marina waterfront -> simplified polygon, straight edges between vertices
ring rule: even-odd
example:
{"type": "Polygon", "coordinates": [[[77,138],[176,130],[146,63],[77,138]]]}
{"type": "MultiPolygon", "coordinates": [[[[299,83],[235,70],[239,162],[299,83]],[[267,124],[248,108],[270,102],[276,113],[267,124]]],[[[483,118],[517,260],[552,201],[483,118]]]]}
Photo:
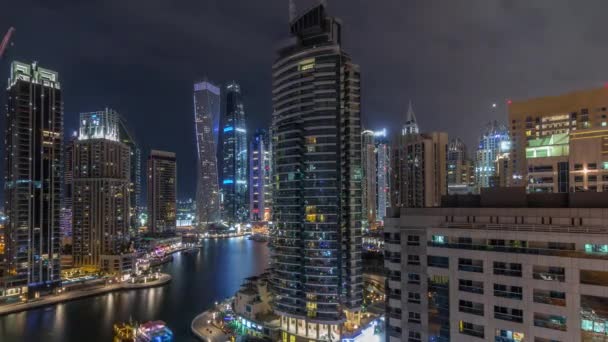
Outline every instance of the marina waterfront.
{"type": "Polygon", "coordinates": [[[47,341],[51,342],[90,341],[111,341],[113,334],[112,325],[118,322],[131,320],[142,322],[153,320],[165,321],[174,334],[176,341],[197,341],[190,331],[190,325],[193,318],[213,305],[214,301],[231,296],[237,291],[244,278],[261,273],[268,266],[269,256],[267,244],[242,238],[205,240],[199,251],[194,253],[175,253],[172,261],[162,266],[161,271],[172,276],[172,281],[165,286],[139,290],[126,290],[8,315],[0,316],[0,335],[2,341],[47,341]]]}

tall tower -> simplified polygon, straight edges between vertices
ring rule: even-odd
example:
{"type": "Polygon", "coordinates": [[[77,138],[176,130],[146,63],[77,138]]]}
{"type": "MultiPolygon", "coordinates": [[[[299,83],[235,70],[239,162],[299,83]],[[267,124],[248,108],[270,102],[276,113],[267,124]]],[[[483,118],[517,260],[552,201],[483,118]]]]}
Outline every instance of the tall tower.
{"type": "Polygon", "coordinates": [[[273,170],[274,192],[273,219],[278,229],[273,241],[272,279],[275,296],[274,309],[281,317],[282,339],[307,340],[329,339],[337,341],[347,319],[357,324],[362,301],[361,234],[361,175],[360,70],[341,46],[341,21],[327,15],[325,6],[320,4],[290,22],[291,41],[278,51],[278,56],[273,65],[273,170]]]}
{"type": "Polygon", "coordinates": [[[362,133],[362,162],[361,160],[362,166],[362,219],[365,226],[374,226],[375,224],[377,213],[376,203],[377,191],[377,164],[375,140],[374,132],[370,130],[364,130],[362,133]]]}
{"type": "Polygon", "coordinates": [[[198,154],[196,199],[197,205],[197,219],[199,228],[203,228],[219,219],[219,198],[218,175],[218,135],[220,112],[220,88],[206,80],[198,83],[194,84],[194,109],[197,149],[198,154]]]}
{"type": "Polygon", "coordinates": [[[511,147],[509,133],[506,126],[495,121],[490,121],[485,127],[479,139],[479,145],[476,154],[475,176],[478,188],[500,186],[497,181],[498,171],[497,159],[504,153],[508,153],[511,147]]]}
{"type": "Polygon", "coordinates": [[[402,131],[402,135],[406,135],[417,134],[419,133],[419,128],[413,109],[412,103],[411,100],[408,104],[408,108],[405,114],[405,117],[403,126],[402,131]]]}
{"type": "Polygon", "coordinates": [[[132,132],[129,128],[126,121],[123,116],[119,116],[118,129],[119,140],[130,148],[130,182],[129,186],[130,208],[129,217],[130,233],[133,237],[137,232],[139,224],[138,218],[139,214],[141,191],[141,149],[132,132]]]}
{"type": "Polygon", "coordinates": [[[381,130],[383,131],[375,131],[374,134],[375,138],[376,158],[377,163],[376,172],[377,170],[376,179],[377,198],[376,207],[376,221],[382,222],[386,215],[386,211],[390,204],[390,181],[391,177],[390,156],[390,147],[387,136],[386,129],[381,130]]]}
{"type": "Polygon", "coordinates": [[[72,166],[73,185],[72,195],[73,217],[73,254],[75,266],[85,266],[102,267],[104,260],[127,252],[129,247],[130,179],[130,148],[119,141],[118,128],[118,113],[107,108],[100,112],[80,113],[80,133],[72,148],[72,166]]]}
{"type": "Polygon", "coordinates": [[[226,86],[226,110],[221,124],[222,164],[221,185],[223,200],[223,208],[222,219],[230,224],[243,222],[247,220],[249,207],[248,188],[248,157],[247,134],[244,108],[240,86],[233,81],[226,86]]]}
{"type": "Polygon", "coordinates": [[[250,219],[255,222],[266,221],[271,221],[272,205],[271,161],[270,138],[268,134],[265,130],[257,130],[253,136],[250,146],[250,176],[249,180],[250,202],[250,219]]]}
{"type": "Polygon", "coordinates": [[[27,292],[31,296],[38,292],[46,292],[60,285],[60,215],[62,182],[61,175],[63,132],[63,110],[62,93],[57,73],[41,67],[35,62],[28,64],[15,61],[11,65],[11,71],[7,92],[8,99],[5,130],[5,140],[4,207],[7,220],[5,229],[6,259],[4,284],[6,289],[16,294],[27,292]]]}
{"type": "Polygon", "coordinates": [[[475,192],[474,185],[474,169],[472,161],[468,157],[467,148],[463,141],[459,138],[454,138],[449,141],[447,156],[447,168],[448,194],[465,194],[475,192]]]}
{"type": "Polygon", "coordinates": [[[148,160],[148,180],[147,184],[148,212],[148,226],[150,232],[155,233],[162,233],[175,231],[176,225],[176,183],[177,179],[175,153],[155,150],[151,150],[148,160]]]}

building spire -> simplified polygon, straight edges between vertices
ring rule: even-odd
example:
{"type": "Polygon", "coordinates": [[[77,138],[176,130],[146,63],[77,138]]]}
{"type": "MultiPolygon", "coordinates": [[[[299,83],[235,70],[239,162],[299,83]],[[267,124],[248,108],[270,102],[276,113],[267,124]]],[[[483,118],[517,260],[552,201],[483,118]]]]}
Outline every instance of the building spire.
{"type": "Polygon", "coordinates": [[[289,21],[290,23],[294,21],[296,17],[296,8],[294,0],[289,0],[289,21]]]}
{"type": "Polygon", "coordinates": [[[418,134],[419,133],[419,129],[413,108],[411,100],[410,100],[408,104],[408,108],[405,114],[404,126],[403,127],[402,131],[402,135],[414,134],[418,134]]]}

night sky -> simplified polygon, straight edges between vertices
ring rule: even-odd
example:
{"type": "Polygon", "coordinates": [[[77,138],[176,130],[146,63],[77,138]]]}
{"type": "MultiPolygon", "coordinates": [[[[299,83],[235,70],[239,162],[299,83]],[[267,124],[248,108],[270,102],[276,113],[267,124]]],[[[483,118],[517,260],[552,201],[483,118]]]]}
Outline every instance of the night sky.
{"type": "MultiPolygon", "coordinates": [[[[179,198],[194,196],[196,163],[192,94],[192,83],[206,75],[213,81],[223,83],[234,80],[242,85],[249,130],[269,125],[271,112],[271,66],[278,43],[288,36],[288,0],[102,0],[0,0],[0,29],[3,35],[10,26],[17,27],[13,45],[0,63],[0,81],[8,78],[10,60],[39,61],[40,65],[59,72],[64,93],[66,133],[77,129],[77,113],[112,107],[127,118],[147,157],[148,150],[154,148],[177,152],[179,198]]],[[[584,1],[539,0],[535,1],[361,0],[329,0],[329,13],[342,19],[344,26],[344,48],[362,68],[363,121],[370,128],[397,128],[410,98],[423,131],[444,130],[452,136],[461,136],[472,149],[484,123],[492,119],[506,121],[505,100],[555,94],[572,90],[600,86],[607,80],[608,42],[605,36],[608,1],[584,1]]],[[[296,0],[299,13],[315,2],[311,0],[296,0]]],[[[0,103],[6,103],[6,95],[1,92],[0,103]]]]}

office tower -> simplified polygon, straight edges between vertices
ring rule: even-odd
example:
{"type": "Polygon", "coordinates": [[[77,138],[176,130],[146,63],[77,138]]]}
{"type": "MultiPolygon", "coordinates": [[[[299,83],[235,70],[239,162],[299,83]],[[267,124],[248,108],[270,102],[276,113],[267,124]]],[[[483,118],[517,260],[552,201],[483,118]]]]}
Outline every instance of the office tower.
{"type": "Polygon", "coordinates": [[[491,187],[499,186],[496,181],[497,171],[496,163],[499,156],[504,153],[509,153],[511,146],[509,134],[506,127],[496,121],[490,121],[485,127],[479,139],[479,145],[476,154],[475,177],[478,188],[491,187]]]}
{"type": "Polygon", "coordinates": [[[203,228],[219,219],[219,208],[220,204],[219,197],[218,174],[218,135],[220,112],[220,88],[208,81],[204,81],[194,84],[194,110],[196,131],[197,153],[198,161],[196,198],[197,206],[197,220],[199,228],[203,228]]]}
{"type": "Polygon", "coordinates": [[[403,136],[408,135],[412,135],[419,134],[419,127],[414,113],[413,108],[411,101],[408,104],[408,108],[405,115],[404,122],[401,133],[403,136]]]}
{"type": "Polygon", "coordinates": [[[186,200],[177,200],[176,224],[177,227],[190,227],[194,226],[196,214],[196,202],[190,198],[186,200]]]}
{"type": "Polygon", "coordinates": [[[473,162],[469,159],[466,145],[464,143],[460,138],[454,138],[449,141],[447,156],[447,168],[448,194],[462,194],[473,193],[476,191],[475,184],[475,171],[473,162]]]}
{"type": "Polygon", "coordinates": [[[361,161],[362,167],[362,218],[364,227],[375,227],[375,224],[377,216],[377,209],[376,205],[378,193],[377,188],[377,166],[376,149],[374,136],[374,132],[371,130],[363,130],[361,139],[362,143],[361,149],[362,149],[361,161]]]}
{"type": "Polygon", "coordinates": [[[510,102],[509,107],[510,132],[513,140],[510,156],[512,166],[511,175],[514,185],[527,186],[529,192],[555,192],[608,191],[604,181],[608,182],[608,146],[604,145],[608,140],[608,89],[604,87],[589,90],[577,91],[556,96],[550,96],[510,102]]]}
{"type": "Polygon", "coordinates": [[[381,130],[383,131],[374,131],[375,138],[376,154],[377,167],[376,168],[377,173],[376,178],[377,199],[376,204],[376,220],[381,223],[386,215],[386,211],[391,202],[390,197],[390,181],[391,177],[390,156],[390,145],[387,138],[386,129],[381,130]]]}
{"type": "Polygon", "coordinates": [[[226,88],[226,109],[221,124],[222,128],[220,138],[222,149],[222,158],[221,189],[223,198],[222,207],[222,220],[228,222],[229,224],[245,222],[248,217],[249,203],[248,184],[248,156],[247,135],[245,114],[240,86],[234,82],[230,82],[226,88]]]}
{"type": "Polygon", "coordinates": [[[5,230],[5,255],[6,259],[3,282],[6,294],[12,295],[27,294],[31,297],[41,292],[47,292],[60,285],[60,226],[62,150],[63,136],[63,110],[62,93],[57,73],[41,67],[35,62],[28,64],[16,61],[11,64],[11,70],[7,92],[8,101],[5,125],[5,139],[4,208],[7,219],[5,230]]]}
{"type": "Polygon", "coordinates": [[[327,339],[339,340],[341,331],[351,329],[358,324],[362,298],[361,244],[361,175],[360,70],[341,46],[341,22],[327,15],[325,5],[319,4],[290,22],[291,41],[280,49],[273,65],[273,133],[274,193],[273,216],[277,231],[273,244],[274,251],[272,273],[273,289],[275,293],[274,310],[280,315],[283,338],[299,341],[327,339]]]}
{"type": "Polygon", "coordinates": [[[141,187],[141,150],[131,130],[130,130],[124,117],[119,116],[118,129],[119,140],[130,148],[130,167],[129,174],[130,182],[129,186],[130,206],[129,218],[130,230],[130,235],[135,236],[138,231],[138,218],[139,214],[138,209],[140,207],[141,187]]]}
{"type": "Polygon", "coordinates": [[[129,247],[130,179],[130,148],[119,141],[118,130],[118,112],[107,108],[103,111],[84,113],[80,113],[80,133],[72,148],[72,163],[73,185],[72,196],[73,218],[73,257],[75,266],[92,266],[108,270],[112,268],[106,265],[115,256],[127,253],[129,247]]]}
{"type": "Polygon", "coordinates": [[[176,183],[177,179],[176,166],[176,158],[175,153],[155,150],[151,150],[147,165],[148,169],[147,192],[148,226],[149,231],[153,233],[163,233],[175,231],[176,225],[176,183]]]}
{"type": "Polygon", "coordinates": [[[250,209],[249,209],[251,221],[255,222],[266,221],[271,221],[272,209],[272,189],[270,135],[264,130],[256,130],[251,141],[250,148],[250,181],[250,209]]]}
{"type": "Polygon", "coordinates": [[[447,154],[448,135],[444,132],[433,132],[429,133],[400,135],[394,140],[391,149],[392,156],[391,161],[392,168],[391,195],[392,207],[435,207],[440,205],[441,197],[447,193],[447,154]]]}
{"type": "Polygon", "coordinates": [[[74,132],[74,134],[64,146],[63,159],[63,184],[62,201],[60,219],[60,228],[63,241],[68,241],[72,236],[72,207],[73,185],[73,152],[74,144],[77,139],[77,132],[74,132]]]}
{"type": "Polygon", "coordinates": [[[608,319],[608,275],[605,264],[608,252],[607,217],[608,195],[599,193],[554,194],[526,194],[523,187],[517,188],[483,189],[481,195],[460,195],[445,202],[443,207],[422,209],[402,208],[391,212],[385,224],[387,283],[387,341],[589,341],[604,340],[608,334],[602,327],[608,319]]]}

